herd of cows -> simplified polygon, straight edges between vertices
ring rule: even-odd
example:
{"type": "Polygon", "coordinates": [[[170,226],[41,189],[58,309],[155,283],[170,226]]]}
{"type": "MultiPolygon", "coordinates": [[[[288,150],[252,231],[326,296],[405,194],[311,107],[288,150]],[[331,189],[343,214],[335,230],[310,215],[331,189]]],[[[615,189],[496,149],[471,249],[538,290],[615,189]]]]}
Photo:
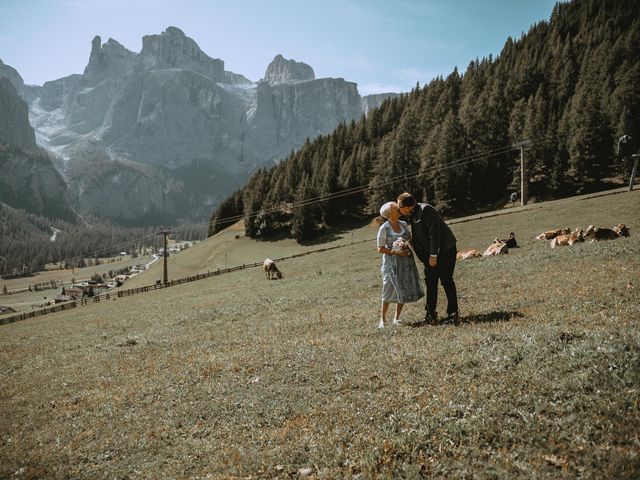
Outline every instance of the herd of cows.
{"type": "MultiPolygon", "coordinates": [[[[550,241],[551,248],[563,246],[569,246],[579,242],[583,242],[587,240],[594,242],[604,240],[610,240],[630,236],[629,229],[623,224],[619,224],[612,228],[595,227],[594,225],[589,225],[585,231],[579,227],[572,232],[570,228],[562,228],[545,231],[535,237],[538,240],[550,241]]],[[[475,249],[463,249],[458,251],[456,257],[458,260],[507,254],[510,248],[518,247],[514,232],[511,232],[508,238],[502,239],[496,238],[486,249],[483,253],[475,249]]],[[[267,279],[282,279],[282,274],[272,259],[266,258],[263,264],[264,273],[267,279]]]]}
{"type": "MultiPolygon", "coordinates": [[[[563,228],[550,230],[543,232],[534,238],[538,240],[543,240],[550,241],[551,248],[563,246],[569,246],[579,242],[583,242],[587,240],[594,242],[604,240],[612,240],[630,235],[629,230],[624,224],[619,224],[612,228],[595,227],[594,225],[589,225],[585,231],[579,227],[572,232],[570,228],[563,228]]],[[[509,237],[505,239],[496,238],[487,248],[483,253],[475,249],[465,249],[458,251],[457,256],[459,260],[465,259],[498,255],[508,253],[509,248],[517,247],[517,243],[513,232],[509,237]]]]}

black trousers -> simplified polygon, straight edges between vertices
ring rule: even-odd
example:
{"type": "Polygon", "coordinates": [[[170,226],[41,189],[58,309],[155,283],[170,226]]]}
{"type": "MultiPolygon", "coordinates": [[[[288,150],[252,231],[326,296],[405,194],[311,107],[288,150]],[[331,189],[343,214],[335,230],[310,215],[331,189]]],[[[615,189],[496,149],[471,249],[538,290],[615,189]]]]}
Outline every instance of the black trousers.
{"type": "Polygon", "coordinates": [[[438,282],[442,283],[448,302],[447,313],[451,314],[458,311],[457,291],[453,277],[456,261],[457,248],[454,247],[444,252],[440,252],[437,258],[437,263],[436,267],[430,267],[427,262],[425,265],[425,280],[427,289],[426,294],[426,311],[432,318],[436,319],[436,312],[438,292],[438,282]]]}

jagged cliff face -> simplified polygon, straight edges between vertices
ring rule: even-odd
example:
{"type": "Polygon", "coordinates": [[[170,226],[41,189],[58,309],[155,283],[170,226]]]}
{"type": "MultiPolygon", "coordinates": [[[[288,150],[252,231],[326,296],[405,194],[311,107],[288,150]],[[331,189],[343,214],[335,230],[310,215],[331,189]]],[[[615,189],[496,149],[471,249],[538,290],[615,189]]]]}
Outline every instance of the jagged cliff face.
{"type": "Polygon", "coordinates": [[[271,84],[294,80],[315,80],[315,74],[311,66],[302,62],[297,62],[294,60],[286,60],[282,55],[278,54],[267,68],[264,79],[267,82],[271,84]]]}
{"type": "Polygon", "coordinates": [[[68,205],[67,196],[67,185],[47,155],[43,152],[33,151],[25,151],[11,147],[0,145],[0,189],[0,201],[12,206],[18,208],[53,218],[72,220],[74,216],[68,205]]]}
{"type": "Polygon", "coordinates": [[[27,102],[20,97],[13,81],[25,91],[20,75],[10,77],[0,76],[0,173],[0,201],[31,212],[59,218],[71,219],[73,215],[67,205],[66,184],[46,153],[40,150],[36,145],[34,130],[29,123],[27,102]]]}
{"type": "Polygon", "coordinates": [[[6,77],[0,77],[0,143],[12,145],[22,149],[31,149],[36,147],[35,137],[35,133],[28,120],[28,105],[19,95],[12,82],[6,77]]]}
{"type": "Polygon", "coordinates": [[[141,52],[143,68],[149,70],[183,69],[198,73],[215,81],[225,81],[224,61],[211,58],[200,50],[195,41],[188,37],[180,30],[174,27],[169,27],[162,35],[150,35],[143,37],[143,47],[141,52]]]}
{"type": "Polygon", "coordinates": [[[2,60],[0,60],[0,77],[6,77],[12,84],[16,90],[19,95],[23,95],[25,90],[25,85],[23,80],[19,73],[12,67],[8,65],[4,64],[2,60]]]}
{"type": "Polygon", "coordinates": [[[103,45],[100,37],[94,37],[88,63],[82,75],[74,75],[46,83],[41,87],[23,86],[23,94],[30,102],[30,121],[35,128],[38,143],[54,154],[70,185],[73,204],[77,210],[134,222],[136,218],[162,218],[161,222],[206,219],[217,202],[241,186],[255,168],[272,164],[303,144],[306,139],[330,132],[341,122],[357,119],[362,115],[362,105],[356,84],[340,79],[318,79],[309,65],[277,55],[266,70],[264,80],[255,83],[238,74],[224,70],[224,61],[207,56],[195,42],[174,26],[160,34],[144,36],[141,53],[131,52],[111,38],[103,45]]]}
{"type": "Polygon", "coordinates": [[[395,97],[399,95],[398,93],[381,93],[379,94],[375,94],[363,96],[361,100],[361,107],[364,114],[367,114],[369,111],[378,107],[387,99],[395,97]]]}
{"type": "Polygon", "coordinates": [[[313,138],[332,131],[340,121],[348,121],[359,118],[361,114],[361,103],[356,84],[339,79],[319,79],[303,81],[290,81],[271,83],[264,81],[259,83],[257,89],[257,106],[251,124],[250,146],[257,150],[261,148],[270,153],[273,159],[281,158],[302,145],[306,138],[313,138]],[[322,98],[326,101],[317,101],[322,98]]]}

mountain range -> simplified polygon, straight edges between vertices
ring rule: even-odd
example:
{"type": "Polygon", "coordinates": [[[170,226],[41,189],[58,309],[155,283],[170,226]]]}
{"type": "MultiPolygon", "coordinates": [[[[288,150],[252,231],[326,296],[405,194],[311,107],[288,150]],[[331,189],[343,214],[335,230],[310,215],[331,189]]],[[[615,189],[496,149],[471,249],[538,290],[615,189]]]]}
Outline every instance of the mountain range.
{"type": "Polygon", "coordinates": [[[111,38],[104,44],[98,35],[93,39],[88,63],[82,75],[75,74],[48,82],[41,86],[26,85],[15,68],[0,62],[0,142],[4,149],[0,154],[4,176],[0,185],[0,201],[38,213],[46,213],[47,209],[27,199],[42,197],[43,190],[51,193],[55,211],[67,218],[75,214],[89,214],[131,225],[171,224],[204,220],[221,200],[240,187],[256,169],[272,165],[311,139],[330,132],[339,124],[357,120],[392,94],[360,97],[355,83],[339,78],[316,78],[312,66],[277,55],[267,68],[263,79],[254,82],[239,74],[225,70],[223,60],[210,57],[195,42],[176,27],[170,27],[160,34],[144,36],[140,53],[132,52],[111,38]],[[38,160],[38,179],[25,174],[25,165],[38,160]]]}

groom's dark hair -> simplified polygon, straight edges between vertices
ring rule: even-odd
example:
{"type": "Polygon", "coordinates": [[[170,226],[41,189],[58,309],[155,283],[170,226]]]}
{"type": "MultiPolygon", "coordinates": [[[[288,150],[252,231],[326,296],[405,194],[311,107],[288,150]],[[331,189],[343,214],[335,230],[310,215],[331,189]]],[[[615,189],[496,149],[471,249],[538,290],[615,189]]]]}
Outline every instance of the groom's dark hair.
{"type": "Polygon", "coordinates": [[[397,201],[397,203],[400,208],[412,206],[416,204],[416,201],[412,194],[405,192],[398,196],[397,201]]]}

